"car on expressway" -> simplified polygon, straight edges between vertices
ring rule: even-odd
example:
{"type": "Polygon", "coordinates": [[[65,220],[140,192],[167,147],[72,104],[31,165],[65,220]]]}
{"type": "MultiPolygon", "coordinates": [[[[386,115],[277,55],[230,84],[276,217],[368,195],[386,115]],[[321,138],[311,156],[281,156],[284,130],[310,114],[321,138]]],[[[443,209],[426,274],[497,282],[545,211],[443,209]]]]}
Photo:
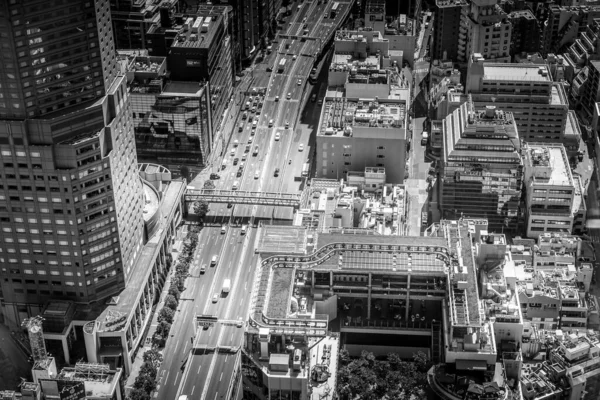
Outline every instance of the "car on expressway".
{"type": "Polygon", "coordinates": [[[216,303],[218,302],[219,294],[217,293],[215,293],[212,298],[212,303],[216,303]]]}
{"type": "Polygon", "coordinates": [[[255,170],[254,179],[259,179],[260,175],[260,171],[258,169],[256,172],[255,170]]]}
{"type": "Polygon", "coordinates": [[[299,87],[302,83],[302,80],[300,79],[298,79],[297,84],[299,87]]]}
{"type": "Polygon", "coordinates": [[[277,141],[281,140],[280,139],[280,134],[278,131],[275,135],[275,136],[274,140],[277,141]]]}
{"type": "Polygon", "coordinates": [[[216,180],[220,179],[220,175],[219,175],[215,173],[211,173],[210,175],[210,179],[212,180],[216,180]]]}
{"type": "Polygon", "coordinates": [[[301,142],[301,144],[299,144],[298,151],[302,152],[304,150],[304,146],[301,142]]]}
{"type": "Polygon", "coordinates": [[[222,225],[221,230],[221,234],[225,234],[227,231],[227,227],[226,225],[222,225]]]}
{"type": "Polygon", "coordinates": [[[291,93],[288,93],[286,97],[288,100],[291,99],[291,93]]]}
{"type": "Polygon", "coordinates": [[[230,155],[233,156],[235,155],[235,149],[233,149],[230,151],[230,155]]]}
{"type": "Polygon", "coordinates": [[[206,272],[206,264],[203,264],[200,269],[200,273],[203,274],[206,272]]]}
{"type": "Polygon", "coordinates": [[[212,259],[211,260],[211,265],[210,263],[211,267],[212,267],[216,266],[218,262],[218,257],[219,259],[218,255],[213,255],[212,259]]]}
{"type": "Polygon", "coordinates": [[[278,177],[280,172],[280,168],[275,168],[274,175],[276,177],[278,177]]]}
{"type": "Polygon", "coordinates": [[[276,102],[280,101],[279,100],[279,96],[276,96],[275,99],[276,102]]]}
{"type": "Polygon", "coordinates": [[[269,125],[267,126],[272,127],[274,123],[274,120],[272,119],[269,120],[269,125]]]}
{"type": "Polygon", "coordinates": [[[243,327],[243,321],[242,317],[239,317],[238,321],[237,322],[236,326],[239,328],[243,327]]]}
{"type": "Polygon", "coordinates": [[[237,157],[233,159],[233,165],[237,165],[239,161],[239,157],[238,159],[237,157]]]}
{"type": "Polygon", "coordinates": [[[285,121],[285,127],[286,129],[289,128],[289,122],[287,121],[285,121]]]}

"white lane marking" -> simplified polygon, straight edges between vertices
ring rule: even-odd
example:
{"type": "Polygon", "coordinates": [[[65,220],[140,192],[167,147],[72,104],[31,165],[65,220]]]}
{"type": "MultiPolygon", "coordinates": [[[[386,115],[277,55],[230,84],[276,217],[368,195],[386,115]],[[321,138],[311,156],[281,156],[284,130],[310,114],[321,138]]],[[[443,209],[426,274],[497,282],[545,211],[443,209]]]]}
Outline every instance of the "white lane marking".
{"type": "Polygon", "coordinates": [[[221,382],[223,377],[223,373],[222,371],[220,377],[219,382],[221,382]]]}
{"type": "Polygon", "coordinates": [[[195,385],[194,385],[191,392],[191,395],[193,395],[195,389],[195,385]]]}
{"type": "Polygon", "coordinates": [[[175,379],[173,383],[174,387],[177,383],[177,379],[179,375],[180,372],[178,371],[175,379]]]}
{"type": "Polygon", "coordinates": [[[198,374],[200,372],[202,365],[199,365],[197,372],[198,374]]]}

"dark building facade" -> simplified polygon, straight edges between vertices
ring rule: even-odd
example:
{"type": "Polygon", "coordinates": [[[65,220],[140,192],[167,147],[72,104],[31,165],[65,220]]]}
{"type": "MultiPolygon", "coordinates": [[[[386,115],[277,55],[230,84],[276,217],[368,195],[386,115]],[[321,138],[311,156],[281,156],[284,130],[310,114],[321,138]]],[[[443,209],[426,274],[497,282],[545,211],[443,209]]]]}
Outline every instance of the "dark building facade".
{"type": "Polygon", "coordinates": [[[162,80],[156,80],[147,84],[134,82],[130,86],[136,144],[138,157],[141,162],[154,162],[167,167],[173,171],[179,170],[180,166],[184,165],[188,167],[192,176],[196,175],[204,165],[213,145],[212,141],[211,116],[208,85],[191,82],[171,82],[164,85],[162,80]]]}
{"type": "Polygon", "coordinates": [[[160,23],[161,19],[168,18],[170,13],[177,12],[179,0],[162,0],[158,1],[150,0],[110,0],[110,7],[114,33],[114,41],[117,49],[146,49],[148,44],[146,34],[151,25],[155,23],[160,23]]]}
{"type": "Polygon", "coordinates": [[[211,108],[212,125],[216,130],[223,117],[224,112],[233,93],[233,76],[231,44],[232,40],[226,29],[226,13],[224,7],[212,7],[208,9],[202,9],[196,17],[187,19],[182,30],[174,40],[167,55],[168,68],[171,73],[171,79],[177,81],[208,82],[211,108]]]}
{"type": "Polygon", "coordinates": [[[513,56],[522,52],[530,53],[535,52],[539,52],[541,47],[541,42],[542,36],[540,27],[537,19],[529,9],[518,11],[513,11],[508,14],[508,18],[512,25],[511,44],[511,55],[513,56]]]}
{"type": "Polygon", "coordinates": [[[461,15],[463,8],[467,7],[466,1],[462,0],[437,0],[436,3],[433,34],[432,59],[457,60],[459,42],[458,38],[461,19],[461,15]]]}
{"type": "Polygon", "coordinates": [[[138,173],[130,103],[124,77],[118,75],[109,4],[109,0],[0,1],[0,64],[2,68],[0,79],[0,160],[2,167],[0,179],[0,239],[3,243],[0,258],[1,310],[8,321],[19,323],[28,315],[39,313],[41,305],[49,299],[67,299],[82,303],[99,301],[124,289],[144,241],[143,192],[138,173]]]}

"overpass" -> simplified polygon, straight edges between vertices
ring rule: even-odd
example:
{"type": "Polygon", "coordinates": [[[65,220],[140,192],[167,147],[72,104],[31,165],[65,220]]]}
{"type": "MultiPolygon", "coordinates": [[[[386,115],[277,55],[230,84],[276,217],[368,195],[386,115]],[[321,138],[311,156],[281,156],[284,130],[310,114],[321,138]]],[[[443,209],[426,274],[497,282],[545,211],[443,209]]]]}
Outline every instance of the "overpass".
{"type": "Polygon", "coordinates": [[[209,203],[224,203],[254,205],[279,206],[299,208],[303,194],[262,192],[253,191],[233,190],[203,189],[198,189],[188,188],[184,196],[186,204],[188,204],[199,200],[203,200],[209,203]]]}

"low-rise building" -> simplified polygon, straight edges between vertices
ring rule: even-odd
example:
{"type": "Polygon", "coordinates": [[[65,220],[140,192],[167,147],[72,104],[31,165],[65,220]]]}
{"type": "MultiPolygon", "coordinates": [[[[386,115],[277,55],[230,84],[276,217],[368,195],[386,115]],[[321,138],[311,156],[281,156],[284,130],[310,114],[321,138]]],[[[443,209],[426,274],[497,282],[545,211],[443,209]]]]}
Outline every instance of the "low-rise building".
{"type": "Polygon", "coordinates": [[[387,183],[402,183],[405,177],[407,129],[408,122],[407,105],[404,100],[367,100],[363,98],[338,98],[327,96],[323,103],[316,140],[316,174],[318,178],[339,179],[345,178],[349,172],[362,171],[369,167],[385,168],[387,183]]]}

